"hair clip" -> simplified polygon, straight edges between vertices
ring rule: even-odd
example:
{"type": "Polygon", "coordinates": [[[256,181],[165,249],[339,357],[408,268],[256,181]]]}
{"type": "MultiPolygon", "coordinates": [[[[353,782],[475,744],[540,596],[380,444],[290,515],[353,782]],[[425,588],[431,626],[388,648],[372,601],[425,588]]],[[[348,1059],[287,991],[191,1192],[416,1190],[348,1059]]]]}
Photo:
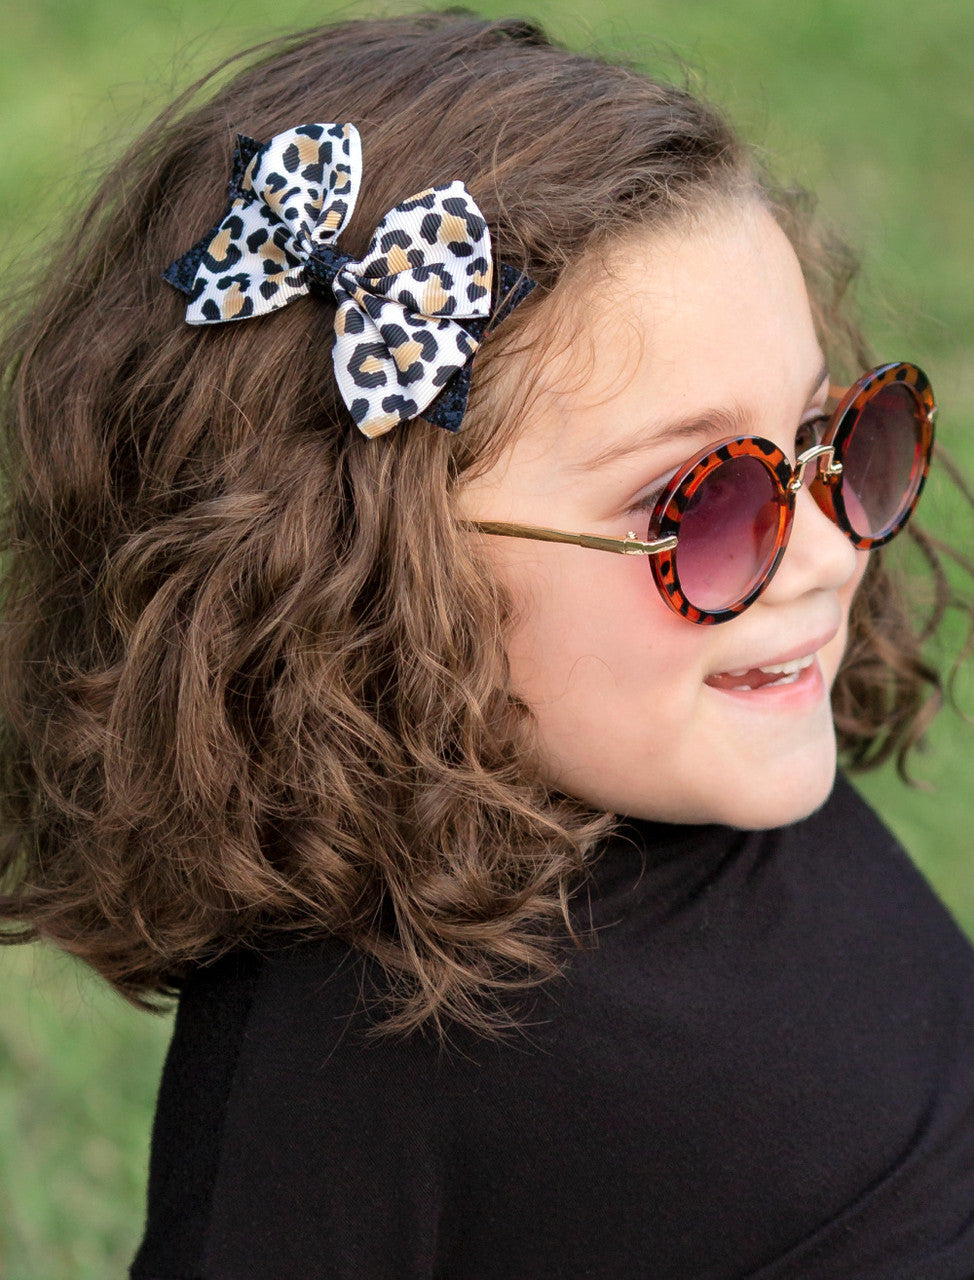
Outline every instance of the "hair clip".
{"type": "Polygon", "coordinates": [[[488,226],[470,193],[459,180],[421,192],[396,205],[382,218],[361,261],[352,259],[334,246],[353,213],[362,180],[361,140],[355,125],[311,123],[277,134],[265,146],[238,134],[227,212],[218,224],[162,274],[164,279],[190,296],[185,319],[194,326],[230,322],[268,314],[319,287],[330,289],[337,303],[333,357],[337,386],[358,428],[372,438],[417,415],[449,430],[459,430],[469,389],[470,362],[488,328],[500,323],[536,286],[527,277],[502,263],[495,277],[488,226]]]}

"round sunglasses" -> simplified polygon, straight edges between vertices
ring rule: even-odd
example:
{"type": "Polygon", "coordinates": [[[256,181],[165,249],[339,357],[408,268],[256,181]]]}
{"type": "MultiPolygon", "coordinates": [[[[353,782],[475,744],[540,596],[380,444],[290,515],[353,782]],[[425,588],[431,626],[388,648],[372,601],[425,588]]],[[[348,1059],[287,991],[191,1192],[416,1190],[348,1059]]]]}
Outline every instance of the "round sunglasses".
{"type": "Polygon", "coordinates": [[[817,504],[859,550],[884,545],[904,527],[915,507],[927,476],[933,444],[936,407],[929,381],[917,366],[899,361],[874,368],[841,394],[835,409],[801,428],[798,444],[810,435],[816,441],[798,453],[794,467],[776,444],[757,436],[738,436],[707,447],[678,469],[653,506],[645,539],[605,537],[502,522],[468,521],[483,533],[572,544],[616,553],[647,556],[660,594],[671,609],[694,623],[715,624],[730,620],[755,601],[774,576],[790,537],[797,496],[810,470],[809,491],[817,504]]]}

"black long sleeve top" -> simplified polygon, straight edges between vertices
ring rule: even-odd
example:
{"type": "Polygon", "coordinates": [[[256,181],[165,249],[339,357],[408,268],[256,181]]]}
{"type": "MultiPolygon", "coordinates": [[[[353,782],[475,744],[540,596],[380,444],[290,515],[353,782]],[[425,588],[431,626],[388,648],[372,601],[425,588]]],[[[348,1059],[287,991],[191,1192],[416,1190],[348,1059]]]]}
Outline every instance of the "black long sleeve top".
{"type": "Polygon", "coordinates": [[[572,902],[580,924],[596,926],[598,946],[570,954],[566,975],[538,989],[524,1035],[498,1044],[463,1033],[445,1051],[426,1035],[376,1044],[360,1034],[371,1024],[359,995],[374,980],[369,961],[331,941],[228,957],[196,973],[183,992],[160,1092],[151,1155],[147,1226],[131,1280],[554,1280],[838,1280],[970,1280],[974,1275],[974,952],[898,844],[841,778],[827,804],[807,821],[766,833],[629,822],[597,861],[594,879],[572,902]]]}

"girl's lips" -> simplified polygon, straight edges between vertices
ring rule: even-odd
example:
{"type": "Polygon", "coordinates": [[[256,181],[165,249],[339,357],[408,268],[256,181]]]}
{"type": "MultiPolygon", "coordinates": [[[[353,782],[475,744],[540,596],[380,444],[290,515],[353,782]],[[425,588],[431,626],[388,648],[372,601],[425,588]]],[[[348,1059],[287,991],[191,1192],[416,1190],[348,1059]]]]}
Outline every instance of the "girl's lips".
{"type": "Polygon", "coordinates": [[[802,674],[815,660],[814,653],[791,661],[758,667],[739,669],[717,673],[707,678],[706,683],[715,688],[728,690],[748,691],[773,685],[778,686],[794,684],[799,680],[802,674]]]}
{"type": "Polygon", "coordinates": [[[753,669],[743,677],[739,674],[719,673],[706,679],[706,686],[744,706],[770,709],[801,708],[817,703],[826,693],[826,684],[816,653],[806,658],[798,670],[785,676],[753,669]]]}

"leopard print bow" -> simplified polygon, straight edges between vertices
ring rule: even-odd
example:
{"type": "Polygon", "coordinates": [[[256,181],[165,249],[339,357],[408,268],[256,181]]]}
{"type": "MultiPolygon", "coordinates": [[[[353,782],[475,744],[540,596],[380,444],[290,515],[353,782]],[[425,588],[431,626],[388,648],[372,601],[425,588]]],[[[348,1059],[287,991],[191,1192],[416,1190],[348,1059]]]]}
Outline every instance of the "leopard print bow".
{"type": "MultiPolygon", "coordinates": [[[[440,394],[473,357],[491,310],[494,275],[488,226],[468,190],[458,181],[428,189],[402,202],[383,217],[361,261],[338,252],[334,244],[353,213],[362,175],[361,140],[354,125],[312,123],[276,135],[264,146],[239,135],[228,211],[218,225],[163,273],[166,280],[189,295],[186,322],[196,325],[222,323],[269,313],[318,286],[329,286],[337,302],[333,356],[337,386],[359,430],[372,438],[425,411],[437,400],[449,402],[439,422],[456,431],[467,391],[440,394]]],[[[506,315],[532,285],[503,269],[502,278],[508,290],[506,315]]]]}

